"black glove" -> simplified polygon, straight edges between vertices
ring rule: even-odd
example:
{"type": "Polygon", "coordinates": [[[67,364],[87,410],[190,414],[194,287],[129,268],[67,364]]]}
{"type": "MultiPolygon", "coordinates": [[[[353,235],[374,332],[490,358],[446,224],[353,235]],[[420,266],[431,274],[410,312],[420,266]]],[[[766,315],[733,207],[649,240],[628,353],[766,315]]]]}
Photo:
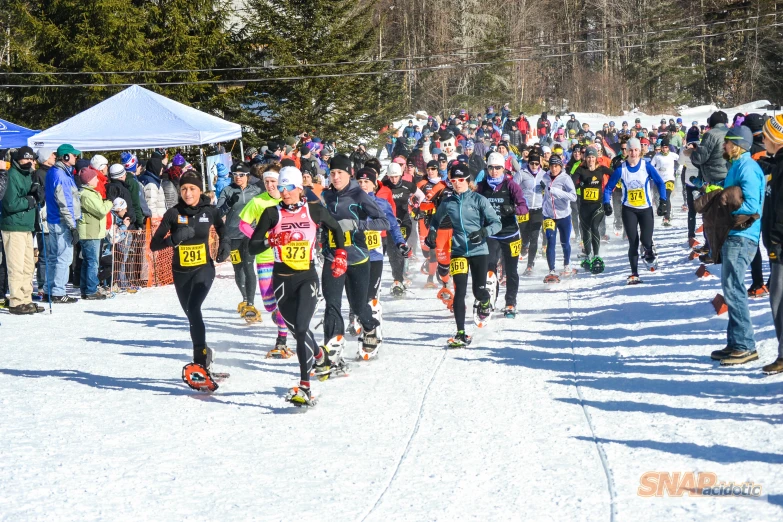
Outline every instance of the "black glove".
{"type": "Polygon", "coordinates": [[[424,241],[425,246],[426,246],[431,249],[435,249],[436,246],[437,232],[431,229],[424,241]]]}
{"type": "Polygon", "coordinates": [[[657,215],[660,216],[665,216],[668,210],[668,201],[666,200],[661,200],[659,203],[657,210],[657,215]]]}
{"type": "Polygon", "coordinates": [[[71,229],[72,237],[72,245],[76,245],[79,241],[80,237],[79,236],[78,228],[73,228],[71,229]]]}
{"type": "Polygon", "coordinates": [[[483,242],[486,237],[486,231],[483,227],[477,231],[475,231],[469,234],[468,237],[469,240],[472,245],[479,245],[483,242]]]}
{"type": "Polygon", "coordinates": [[[182,226],[184,227],[179,227],[175,230],[171,232],[171,236],[172,242],[176,245],[178,245],[185,241],[189,240],[195,237],[195,228],[188,226],[182,226]]]}
{"type": "Polygon", "coordinates": [[[230,242],[224,241],[220,243],[216,259],[217,263],[221,263],[225,261],[230,257],[231,253],[231,249],[230,242]]]}
{"type": "Polygon", "coordinates": [[[236,203],[238,202],[240,195],[238,192],[234,192],[227,200],[228,206],[231,207],[236,203]]]}
{"type": "Polygon", "coordinates": [[[34,197],[30,195],[29,195],[24,198],[27,200],[28,204],[28,210],[36,207],[37,203],[34,197]]]}
{"type": "Polygon", "coordinates": [[[544,181],[541,181],[540,183],[540,187],[542,191],[542,193],[544,193],[546,189],[546,185],[544,181]]]}
{"type": "Polygon", "coordinates": [[[613,211],[612,205],[610,203],[606,203],[603,205],[604,215],[608,217],[612,215],[613,211]]]}
{"type": "Polygon", "coordinates": [[[35,201],[35,206],[42,204],[45,198],[45,193],[43,187],[38,183],[33,183],[29,192],[28,195],[32,197],[35,201]]]}
{"type": "Polygon", "coordinates": [[[509,216],[514,215],[516,211],[516,207],[514,205],[508,204],[502,204],[500,210],[500,215],[503,216],[509,216]]]}
{"type": "Polygon", "coordinates": [[[397,245],[397,247],[402,257],[407,258],[411,252],[411,248],[405,243],[401,243],[397,245]]]}

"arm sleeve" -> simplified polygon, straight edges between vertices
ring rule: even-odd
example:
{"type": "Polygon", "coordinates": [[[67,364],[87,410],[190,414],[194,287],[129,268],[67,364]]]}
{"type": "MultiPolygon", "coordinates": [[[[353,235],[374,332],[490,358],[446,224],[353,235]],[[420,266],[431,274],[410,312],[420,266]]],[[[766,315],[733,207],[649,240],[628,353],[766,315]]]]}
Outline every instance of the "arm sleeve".
{"type": "Polygon", "coordinates": [[[762,174],[757,175],[754,169],[750,165],[744,164],[742,168],[739,184],[743,194],[743,204],[735,211],[731,213],[734,215],[746,215],[761,214],[762,204],[761,198],[763,193],[760,184],[764,182],[764,178],[762,174]]]}
{"type": "Polygon", "coordinates": [[[68,204],[68,199],[73,195],[67,194],[62,184],[59,183],[55,185],[55,200],[57,203],[60,213],[61,220],[65,221],[69,228],[74,229],[76,225],[74,218],[68,204]]]}
{"type": "Polygon", "coordinates": [[[253,235],[254,230],[251,224],[243,220],[240,220],[239,229],[243,234],[249,238],[253,235]]]}
{"type": "Polygon", "coordinates": [[[696,167],[700,167],[711,156],[712,146],[712,135],[708,133],[703,136],[703,137],[698,147],[696,147],[691,154],[691,163],[696,167]]]}
{"type": "Polygon", "coordinates": [[[226,204],[227,200],[227,195],[228,191],[224,188],[221,193],[216,203],[216,206],[219,212],[219,216],[222,217],[226,215],[230,209],[226,204]]]}
{"type": "Polygon", "coordinates": [[[360,197],[359,203],[362,209],[367,215],[369,219],[367,220],[359,220],[357,224],[357,230],[374,230],[381,231],[389,229],[389,222],[377,205],[365,192],[360,197]]]}
{"type": "Polygon", "coordinates": [[[646,163],[646,167],[648,175],[653,181],[657,185],[659,192],[661,200],[666,200],[666,190],[665,183],[656,169],[651,163],[646,163]]]}
{"type": "Polygon", "coordinates": [[[431,217],[429,225],[429,231],[436,231],[439,229],[439,225],[447,213],[447,204],[442,204],[437,207],[435,214],[431,217]]]}
{"type": "Polygon", "coordinates": [[[29,201],[26,196],[28,195],[23,193],[23,187],[19,184],[14,182],[14,178],[8,178],[9,182],[7,186],[6,191],[2,199],[2,212],[9,215],[27,211],[30,209],[29,201]]]}
{"type": "Polygon", "coordinates": [[[556,187],[550,187],[550,192],[556,197],[560,199],[565,199],[571,202],[575,202],[577,199],[577,197],[573,181],[570,176],[566,176],[565,180],[564,188],[556,187]]]}
{"type": "Polygon", "coordinates": [[[335,249],[345,249],[344,239],[345,235],[340,225],[329,212],[325,207],[319,204],[312,203],[309,208],[312,219],[323,226],[333,234],[330,235],[334,238],[335,244],[335,249]]]}
{"type": "Polygon", "coordinates": [[[265,251],[270,248],[267,242],[267,233],[276,225],[279,220],[279,212],[277,207],[267,207],[262,213],[257,224],[250,237],[248,244],[248,250],[250,254],[257,255],[265,251]]]}
{"type": "Polygon", "coordinates": [[[170,236],[167,236],[170,230],[172,221],[178,212],[174,207],[165,213],[151,240],[150,247],[151,251],[159,251],[169,247],[173,247],[174,245],[170,236]]]}
{"type": "Polygon", "coordinates": [[[604,193],[603,203],[606,204],[611,202],[612,193],[622,175],[622,166],[618,166],[610,176],[605,188],[604,193]]]}

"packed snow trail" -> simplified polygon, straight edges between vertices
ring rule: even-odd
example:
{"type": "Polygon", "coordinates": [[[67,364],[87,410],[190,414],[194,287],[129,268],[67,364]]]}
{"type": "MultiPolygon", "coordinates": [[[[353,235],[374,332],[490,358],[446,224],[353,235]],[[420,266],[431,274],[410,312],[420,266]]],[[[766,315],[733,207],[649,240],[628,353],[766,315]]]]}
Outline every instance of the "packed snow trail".
{"type": "Polygon", "coordinates": [[[296,361],[264,359],[277,334],[267,313],[262,323],[247,327],[235,311],[239,297],[229,266],[222,267],[204,307],[209,344],[216,349],[216,368],[232,375],[213,396],[194,393],[180,381],[181,368],[191,357],[187,326],[172,287],[151,289],[107,301],[55,306],[53,315],[2,316],[3,361],[0,365],[0,492],[0,519],[11,521],[47,520],[196,519],[207,513],[225,521],[313,519],[318,520],[610,520],[611,498],[596,441],[603,450],[614,483],[616,520],[775,520],[783,514],[783,385],[783,376],[763,377],[759,368],[777,353],[767,300],[750,302],[761,360],[739,368],[722,368],[709,360],[709,352],[725,342],[726,317],[715,316],[709,301],[720,288],[719,279],[697,280],[685,246],[685,213],[674,210],[674,227],[663,229],[657,217],[655,238],[661,260],[659,273],[642,273],[643,285],[628,287],[627,243],[615,236],[601,248],[608,269],[600,277],[583,274],[557,285],[544,285],[545,261],[539,257],[534,277],[522,279],[516,320],[495,319],[468,349],[443,351],[446,339],[455,332],[453,319],[432,291],[417,289],[415,298],[396,300],[384,297],[384,340],[378,360],[353,364],[351,375],[313,384],[320,405],[305,413],[283,402],[282,395],[299,379],[296,361]],[[714,471],[722,481],[754,481],[764,487],[762,499],[642,498],[636,494],[641,474],[650,471],[714,471]]]}

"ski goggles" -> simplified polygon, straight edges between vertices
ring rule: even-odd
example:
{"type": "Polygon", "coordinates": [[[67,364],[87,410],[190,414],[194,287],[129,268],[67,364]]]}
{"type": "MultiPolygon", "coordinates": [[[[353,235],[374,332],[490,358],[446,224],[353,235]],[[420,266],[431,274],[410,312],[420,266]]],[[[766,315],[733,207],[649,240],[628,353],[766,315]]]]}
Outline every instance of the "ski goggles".
{"type": "Polygon", "coordinates": [[[281,193],[285,191],[291,192],[297,188],[297,186],[293,184],[285,184],[287,185],[282,185],[278,186],[278,189],[281,193]]]}

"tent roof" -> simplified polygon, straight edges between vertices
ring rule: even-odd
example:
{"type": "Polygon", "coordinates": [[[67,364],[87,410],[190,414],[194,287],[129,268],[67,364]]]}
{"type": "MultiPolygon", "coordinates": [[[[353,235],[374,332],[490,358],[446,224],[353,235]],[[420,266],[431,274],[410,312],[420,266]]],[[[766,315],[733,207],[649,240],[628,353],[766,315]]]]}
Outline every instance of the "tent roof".
{"type": "Polygon", "coordinates": [[[133,85],[87,110],[28,139],[29,145],[35,148],[44,147],[55,148],[64,143],[68,143],[80,150],[111,150],[144,149],[163,147],[197,145],[227,141],[241,137],[241,126],[208,114],[155,93],[137,85],[133,85]]]}
{"type": "Polygon", "coordinates": [[[12,123],[4,120],[0,119],[0,149],[17,148],[27,145],[27,139],[39,132],[12,123]]]}

